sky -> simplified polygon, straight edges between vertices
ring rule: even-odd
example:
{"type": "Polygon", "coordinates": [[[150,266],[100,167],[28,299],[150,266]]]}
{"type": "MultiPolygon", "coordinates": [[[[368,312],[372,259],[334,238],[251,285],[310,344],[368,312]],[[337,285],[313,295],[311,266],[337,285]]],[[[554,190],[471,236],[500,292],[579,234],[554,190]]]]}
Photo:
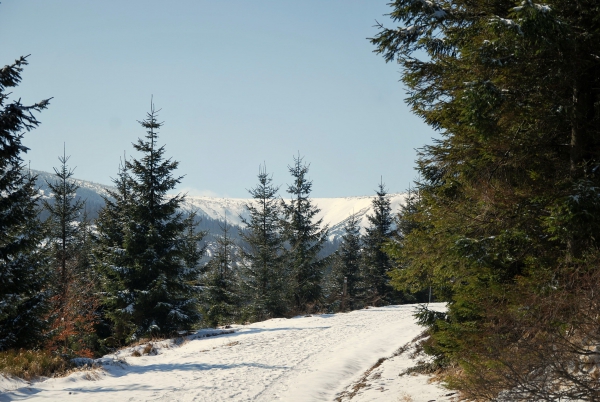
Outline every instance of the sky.
{"type": "Polygon", "coordinates": [[[12,96],[27,105],[51,97],[50,107],[37,116],[42,125],[25,135],[24,144],[31,149],[23,158],[35,170],[53,171],[65,145],[75,177],[109,185],[117,173],[121,158],[137,156],[131,144],[146,134],[137,121],[145,119],[152,98],[164,125],[159,133],[159,143],[165,145],[167,156],[180,162],[176,174],[184,176],[177,190],[199,195],[247,198],[248,190],[256,185],[259,165],[265,163],[283,197],[291,179],[287,168],[299,154],[310,167],[308,176],[313,182],[312,197],[341,197],[373,194],[382,177],[390,193],[405,191],[415,177],[416,149],[432,142],[436,134],[419,118],[413,115],[404,101],[408,94],[400,81],[400,66],[383,61],[367,38],[377,35],[376,21],[393,26],[387,15],[389,0],[314,0],[292,1],[268,0],[172,0],[168,1],[140,0],[2,0],[0,6],[0,65],[6,65],[22,55],[30,55],[19,86],[12,89],[12,96]]]}

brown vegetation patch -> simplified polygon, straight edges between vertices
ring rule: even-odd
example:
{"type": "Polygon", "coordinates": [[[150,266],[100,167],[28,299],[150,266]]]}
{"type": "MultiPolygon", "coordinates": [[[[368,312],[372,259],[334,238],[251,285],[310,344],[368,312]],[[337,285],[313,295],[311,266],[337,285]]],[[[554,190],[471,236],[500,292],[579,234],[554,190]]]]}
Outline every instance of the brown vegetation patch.
{"type": "Polygon", "coordinates": [[[142,352],[142,354],[151,355],[155,355],[159,352],[157,350],[152,343],[148,343],[144,348],[142,352]]]}
{"type": "Polygon", "coordinates": [[[0,373],[11,376],[21,378],[28,381],[40,377],[51,377],[63,375],[73,368],[73,364],[61,357],[48,351],[43,351],[22,350],[11,350],[0,352],[0,373]]]}
{"type": "Polygon", "coordinates": [[[343,398],[351,399],[358,394],[359,391],[367,386],[367,380],[371,373],[380,366],[380,365],[389,358],[380,358],[377,362],[362,375],[359,381],[352,385],[350,389],[342,392],[335,400],[337,402],[342,402],[343,398]]]}

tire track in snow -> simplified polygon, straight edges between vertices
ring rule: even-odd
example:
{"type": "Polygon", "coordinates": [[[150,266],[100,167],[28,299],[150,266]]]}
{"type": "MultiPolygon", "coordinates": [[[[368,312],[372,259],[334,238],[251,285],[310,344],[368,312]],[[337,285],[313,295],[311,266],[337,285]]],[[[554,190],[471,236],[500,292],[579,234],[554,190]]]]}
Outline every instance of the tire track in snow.
{"type": "Polygon", "coordinates": [[[0,401],[27,400],[61,401],[65,400],[106,401],[242,401],[254,402],[275,401],[333,401],[338,393],[354,382],[381,357],[388,356],[421,331],[412,318],[414,307],[406,305],[362,310],[341,314],[270,320],[245,326],[234,326],[237,332],[217,337],[193,339],[175,348],[160,348],[158,356],[125,357],[129,365],[122,367],[107,367],[97,381],[89,381],[78,375],[31,384],[29,388],[0,394],[0,401]]]}

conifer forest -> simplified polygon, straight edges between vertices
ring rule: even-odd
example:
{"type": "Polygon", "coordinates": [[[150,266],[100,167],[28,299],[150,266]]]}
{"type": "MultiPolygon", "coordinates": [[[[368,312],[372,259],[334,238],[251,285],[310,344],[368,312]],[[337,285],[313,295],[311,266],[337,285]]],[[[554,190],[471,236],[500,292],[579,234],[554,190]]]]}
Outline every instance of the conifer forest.
{"type": "Polygon", "coordinates": [[[313,200],[309,158],[299,153],[289,159],[287,185],[277,184],[263,162],[258,170],[255,183],[247,183],[248,201],[241,228],[224,221],[201,230],[202,215],[182,208],[187,195],[176,190],[185,174],[169,153],[169,122],[160,118],[161,99],[151,99],[145,116],[129,116],[140,123],[131,148],[118,166],[107,167],[114,178],[111,189],[94,214],[80,196],[67,150],[59,156],[48,186],[50,197],[41,197],[34,173],[27,167],[24,139],[42,123],[45,110],[52,107],[53,99],[21,100],[17,91],[31,58],[19,55],[15,61],[1,60],[0,77],[0,361],[13,353],[39,352],[55,363],[47,374],[66,370],[75,358],[94,359],[146,340],[176,338],[199,330],[316,314],[335,314],[376,307],[418,303],[415,316],[423,332],[415,342],[423,358],[411,371],[434,376],[463,401],[600,401],[600,59],[600,2],[593,0],[430,0],[392,0],[387,7],[394,25],[378,24],[376,36],[367,39],[379,62],[398,63],[400,83],[408,89],[406,101],[412,112],[440,135],[438,139],[418,150],[416,181],[407,189],[400,211],[393,211],[384,181],[374,178],[376,188],[364,231],[353,213],[344,221],[343,234],[333,247],[329,239],[331,229],[319,216],[320,209],[313,200]],[[445,309],[431,308],[430,302],[445,302],[445,309]]]}

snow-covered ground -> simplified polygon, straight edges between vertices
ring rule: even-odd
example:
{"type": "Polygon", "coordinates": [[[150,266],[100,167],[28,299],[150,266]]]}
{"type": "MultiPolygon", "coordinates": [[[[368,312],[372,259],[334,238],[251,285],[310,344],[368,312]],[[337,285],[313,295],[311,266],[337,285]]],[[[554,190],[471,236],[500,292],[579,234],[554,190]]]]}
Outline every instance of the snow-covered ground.
{"type": "Polygon", "coordinates": [[[348,313],[317,315],[287,319],[275,319],[244,326],[235,326],[214,337],[216,330],[202,330],[182,342],[170,341],[156,342],[152,354],[139,357],[132,356],[133,350],[142,351],[144,345],[123,350],[116,354],[103,357],[103,368],[90,371],[77,372],[66,377],[30,383],[11,381],[0,376],[0,401],[26,400],[63,401],[289,401],[349,401],[356,402],[379,401],[406,402],[451,401],[451,392],[436,384],[429,383],[426,376],[398,375],[413,364],[405,352],[397,356],[397,350],[418,335],[422,329],[416,325],[412,314],[415,306],[405,305],[366,309],[348,313]]]}

